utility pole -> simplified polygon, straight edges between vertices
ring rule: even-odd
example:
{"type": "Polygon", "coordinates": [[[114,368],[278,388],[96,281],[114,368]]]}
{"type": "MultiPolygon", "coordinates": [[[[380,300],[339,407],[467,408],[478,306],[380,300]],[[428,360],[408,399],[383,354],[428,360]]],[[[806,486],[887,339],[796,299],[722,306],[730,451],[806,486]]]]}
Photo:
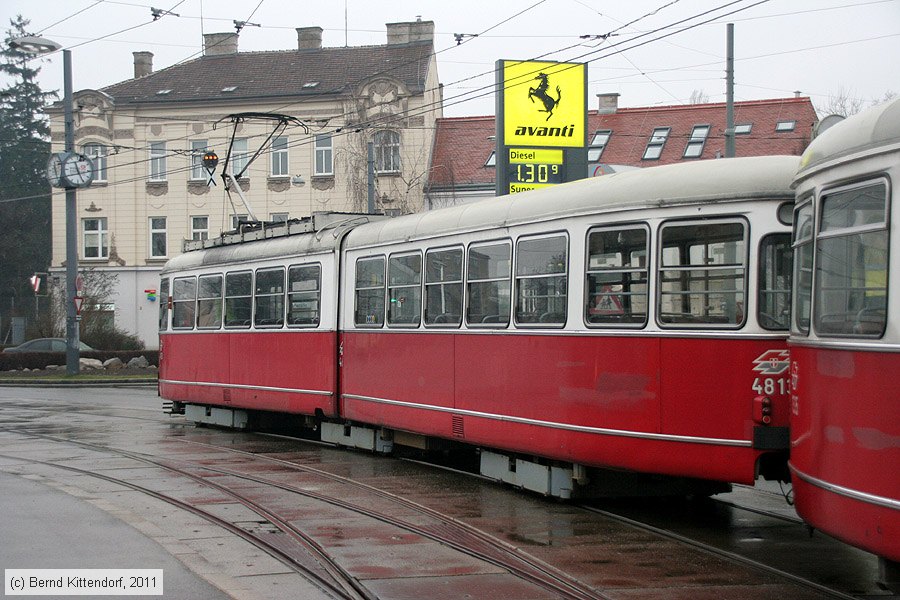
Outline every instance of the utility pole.
{"type": "Polygon", "coordinates": [[[735,157],[734,109],[734,24],[730,22],[727,26],[726,72],[726,118],[725,141],[725,158],[735,157]]]}

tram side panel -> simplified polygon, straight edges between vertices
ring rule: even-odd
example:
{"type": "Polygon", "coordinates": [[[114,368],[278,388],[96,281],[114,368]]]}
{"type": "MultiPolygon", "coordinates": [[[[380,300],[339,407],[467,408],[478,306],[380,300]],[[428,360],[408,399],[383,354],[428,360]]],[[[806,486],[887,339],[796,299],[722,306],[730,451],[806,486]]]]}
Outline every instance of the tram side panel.
{"type": "Polygon", "coordinates": [[[894,382],[884,374],[897,372],[898,354],[815,348],[796,345],[791,349],[793,394],[802,398],[802,402],[793,402],[791,464],[795,475],[793,479],[798,514],[809,523],[851,544],[871,551],[895,561],[900,561],[900,523],[897,500],[900,496],[900,479],[890,467],[900,465],[900,429],[900,411],[894,382]]]}

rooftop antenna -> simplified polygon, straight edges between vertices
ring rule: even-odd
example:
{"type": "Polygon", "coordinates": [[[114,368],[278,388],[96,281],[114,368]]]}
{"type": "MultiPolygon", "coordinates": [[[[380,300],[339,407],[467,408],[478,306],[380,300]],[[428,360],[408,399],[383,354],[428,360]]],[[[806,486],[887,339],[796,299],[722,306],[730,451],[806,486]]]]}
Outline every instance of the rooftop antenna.
{"type": "Polygon", "coordinates": [[[345,3],[344,17],[345,15],[345,47],[348,47],[348,17],[347,0],[345,0],[344,5],[345,3]]]}

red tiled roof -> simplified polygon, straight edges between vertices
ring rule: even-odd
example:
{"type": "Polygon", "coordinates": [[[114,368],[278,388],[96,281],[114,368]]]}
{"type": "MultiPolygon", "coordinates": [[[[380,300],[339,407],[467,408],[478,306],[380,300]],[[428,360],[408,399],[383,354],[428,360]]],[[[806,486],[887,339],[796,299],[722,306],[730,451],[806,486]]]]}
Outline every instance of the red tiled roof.
{"type": "MultiPolygon", "coordinates": [[[[611,130],[612,134],[600,159],[601,163],[644,167],[724,156],[725,103],[700,104],[635,108],[622,108],[611,114],[588,113],[588,142],[597,130],[611,130]],[[701,155],[697,158],[683,158],[685,147],[695,125],[711,125],[710,131],[701,155]],[[658,160],[643,160],[642,157],[654,128],[672,128],[658,160]]],[[[800,155],[810,141],[813,127],[818,119],[809,97],[735,102],[734,124],[752,124],[751,133],[735,135],[736,156],[787,155],[800,155]],[[778,121],[796,121],[795,130],[786,132],[775,132],[778,121]]],[[[428,187],[434,189],[476,185],[488,188],[494,183],[494,167],[483,167],[496,142],[488,137],[495,135],[495,119],[492,115],[475,117],[445,118],[438,120],[433,160],[428,187]]]]}
{"type": "Polygon", "coordinates": [[[400,80],[415,94],[423,91],[433,47],[430,41],[391,45],[252,52],[205,56],[160,70],[143,77],[120,82],[102,89],[120,104],[149,102],[167,104],[189,101],[236,100],[347,94],[355,86],[380,74],[400,80]],[[157,94],[162,90],[172,90],[164,95],[157,94]],[[224,88],[232,87],[233,91],[223,92],[224,88]],[[314,87],[302,87],[317,82],[314,87]]]}

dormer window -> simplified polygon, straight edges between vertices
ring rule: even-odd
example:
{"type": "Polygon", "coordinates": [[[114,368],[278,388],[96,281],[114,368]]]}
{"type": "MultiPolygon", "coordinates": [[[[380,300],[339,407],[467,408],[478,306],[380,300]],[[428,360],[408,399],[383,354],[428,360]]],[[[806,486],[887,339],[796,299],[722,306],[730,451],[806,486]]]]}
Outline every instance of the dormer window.
{"type": "Polygon", "coordinates": [[[226,93],[233,92],[237,89],[237,86],[229,86],[222,88],[222,90],[221,91],[226,93]]]}
{"type": "Polygon", "coordinates": [[[314,82],[308,82],[303,84],[302,87],[306,89],[310,89],[314,88],[318,86],[320,82],[316,81],[314,82]]]}
{"type": "Polygon", "coordinates": [[[670,132],[671,127],[660,127],[654,129],[649,140],[642,159],[647,160],[654,160],[659,159],[670,132]]]}
{"type": "Polygon", "coordinates": [[[795,131],[796,121],[792,120],[790,121],[778,121],[775,128],[775,132],[790,132],[795,131]]]}
{"type": "Polygon", "coordinates": [[[485,167],[495,167],[496,165],[496,152],[492,150],[488,158],[484,164],[485,167]]]}
{"type": "Polygon", "coordinates": [[[156,92],[156,95],[163,96],[170,94],[173,90],[171,89],[163,89],[156,92]]]}

